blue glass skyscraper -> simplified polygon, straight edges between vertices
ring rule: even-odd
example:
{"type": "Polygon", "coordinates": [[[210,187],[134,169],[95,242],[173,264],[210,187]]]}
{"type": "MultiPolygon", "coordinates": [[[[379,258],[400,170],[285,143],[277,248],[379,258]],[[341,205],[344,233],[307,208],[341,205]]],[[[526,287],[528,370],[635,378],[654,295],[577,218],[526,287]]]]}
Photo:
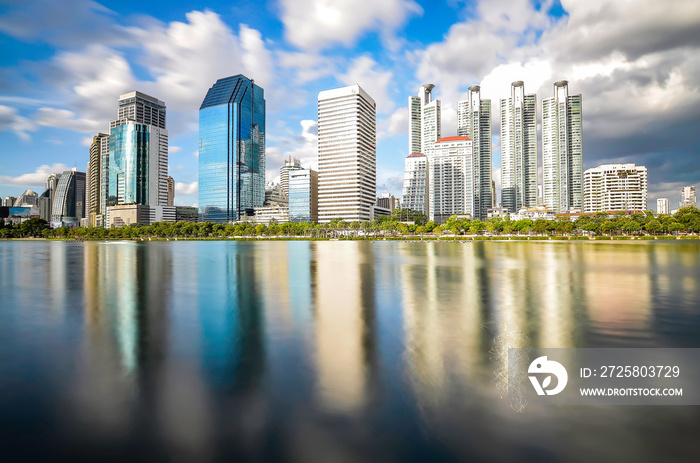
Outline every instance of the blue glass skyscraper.
{"type": "Polygon", "coordinates": [[[264,201],[265,157],[265,102],[263,89],[242,74],[218,80],[208,91],[199,111],[199,206],[202,220],[220,223],[234,221],[245,215],[252,215],[253,208],[262,206],[264,201]]]}

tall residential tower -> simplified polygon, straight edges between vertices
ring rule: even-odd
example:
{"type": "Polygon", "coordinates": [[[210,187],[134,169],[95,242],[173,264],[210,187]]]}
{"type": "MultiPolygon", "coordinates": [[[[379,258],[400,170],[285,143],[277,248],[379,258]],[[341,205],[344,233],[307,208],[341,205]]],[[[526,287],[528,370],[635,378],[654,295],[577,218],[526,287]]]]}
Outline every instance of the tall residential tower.
{"type": "Polygon", "coordinates": [[[348,221],[362,221],[371,220],[370,211],[376,200],[376,103],[359,85],[345,87],[320,92],[318,96],[318,121],[319,197],[318,201],[319,213],[319,222],[323,223],[338,218],[348,221]]]}
{"type": "Polygon", "coordinates": [[[458,103],[458,135],[468,137],[473,142],[473,182],[474,208],[472,213],[473,219],[485,220],[492,203],[491,193],[492,171],[492,164],[491,157],[492,153],[491,138],[491,100],[481,100],[480,87],[475,85],[469,88],[468,100],[458,103]]]}
{"type": "Polygon", "coordinates": [[[554,84],[554,97],[542,100],[542,137],[543,177],[543,199],[546,206],[556,213],[581,210],[583,206],[583,175],[582,128],[582,100],[581,95],[568,95],[568,81],[559,81],[554,84]]]}
{"type": "Polygon", "coordinates": [[[511,84],[511,97],[507,99],[501,99],[501,150],[502,206],[510,212],[516,213],[522,207],[530,208],[537,206],[537,139],[536,98],[534,94],[526,95],[524,91],[524,85],[522,81],[516,81],[511,84]]]}
{"type": "Polygon", "coordinates": [[[242,74],[218,80],[208,91],[200,107],[199,116],[199,206],[202,220],[223,223],[239,220],[243,216],[253,215],[253,208],[263,206],[265,195],[265,107],[264,90],[242,74]]]}

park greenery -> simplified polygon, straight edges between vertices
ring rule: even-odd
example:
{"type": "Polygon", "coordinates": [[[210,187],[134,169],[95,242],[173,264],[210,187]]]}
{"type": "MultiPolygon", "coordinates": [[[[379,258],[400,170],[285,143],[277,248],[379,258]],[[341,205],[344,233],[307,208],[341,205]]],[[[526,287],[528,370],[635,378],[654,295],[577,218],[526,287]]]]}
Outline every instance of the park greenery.
{"type": "Polygon", "coordinates": [[[76,239],[131,239],[174,238],[197,239],[236,237],[296,237],[316,239],[331,238],[377,238],[389,236],[401,237],[451,234],[455,235],[514,236],[645,236],[695,234],[700,233],[700,210],[693,206],[681,208],[676,214],[654,216],[650,211],[628,215],[623,212],[610,214],[603,212],[580,216],[573,221],[565,216],[550,220],[541,219],[535,220],[525,219],[514,221],[509,219],[495,218],[484,221],[453,217],[441,224],[430,221],[420,212],[396,208],[392,214],[372,221],[348,222],[337,219],[325,224],[305,223],[287,223],[279,224],[272,220],[267,225],[250,222],[238,222],[230,224],[179,222],[158,222],[151,225],[131,225],[118,228],[84,227],[50,229],[45,220],[33,218],[16,225],[6,225],[0,219],[0,238],[21,238],[34,237],[76,239]]]}

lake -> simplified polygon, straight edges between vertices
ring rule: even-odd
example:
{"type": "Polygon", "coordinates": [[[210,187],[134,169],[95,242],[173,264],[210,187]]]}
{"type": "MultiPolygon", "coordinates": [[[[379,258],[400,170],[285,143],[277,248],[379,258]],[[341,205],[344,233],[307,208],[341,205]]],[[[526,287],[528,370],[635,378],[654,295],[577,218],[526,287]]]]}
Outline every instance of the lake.
{"type": "Polygon", "coordinates": [[[512,408],[495,372],[502,367],[500,351],[504,346],[543,347],[700,347],[700,243],[688,241],[658,242],[384,242],[380,241],[186,242],[94,242],[0,241],[0,445],[8,461],[51,460],[358,462],[487,461],[696,461],[700,407],[644,406],[590,407],[576,406],[512,408]]]}

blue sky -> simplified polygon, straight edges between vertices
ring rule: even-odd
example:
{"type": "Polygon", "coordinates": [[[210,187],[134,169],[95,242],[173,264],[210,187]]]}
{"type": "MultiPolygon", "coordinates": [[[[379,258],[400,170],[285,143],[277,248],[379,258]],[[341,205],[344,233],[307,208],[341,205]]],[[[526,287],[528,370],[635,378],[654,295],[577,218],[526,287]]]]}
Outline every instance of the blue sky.
{"type": "MultiPolygon", "coordinates": [[[[243,73],[264,87],[267,105],[267,179],[274,180],[286,156],[300,157],[304,165],[316,166],[316,97],[321,90],[359,83],[378,103],[378,191],[400,195],[404,160],[407,153],[407,99],[424,83],[435,83],[434,96],[443,102],[443,135],[456,135],[456,107],[470,85],[481,84],[483,98],[490,98],[495,110],[499,99],[508,96],[510,82],[523,79],[527,93],[537,93],[538,102],[552,95],[552,83],[569,79],[571,92],[583,94],[585,168],[608,162],[632,162],[649,167],[650,207],[657,197],[666,196],[676,203],[682,185],[700,185],[700,3],[694,0],[677,0],[668,5],[657,0],[561,1],[500,0],[427,2],[408,0],[283,0],[230,2],[39,0],[5,0],[0,7],[0,196],[17,195],[29,187],[41,194],[46,174],[75,166],[84,171],[87,162],[89,139],[115,119],[118,94],[136,89],[166,101],[170,139],[170,173],[177,182],[176,204],[192,205],[197,203],[197,110],[207,90],[218,78],[243,73]]],[[[494,177],[500,186],[499,113],[493,112],[494,177]]]]}

